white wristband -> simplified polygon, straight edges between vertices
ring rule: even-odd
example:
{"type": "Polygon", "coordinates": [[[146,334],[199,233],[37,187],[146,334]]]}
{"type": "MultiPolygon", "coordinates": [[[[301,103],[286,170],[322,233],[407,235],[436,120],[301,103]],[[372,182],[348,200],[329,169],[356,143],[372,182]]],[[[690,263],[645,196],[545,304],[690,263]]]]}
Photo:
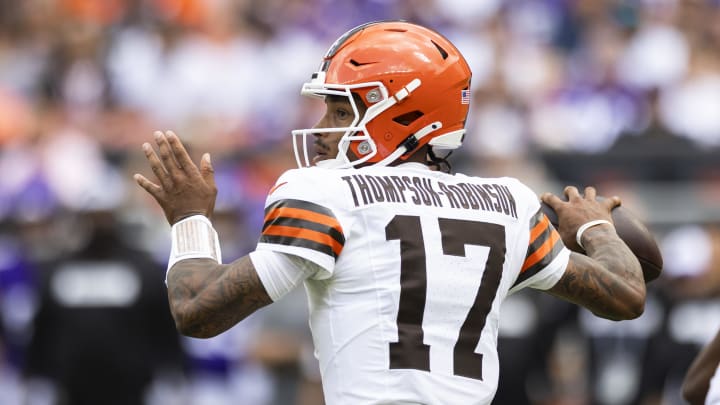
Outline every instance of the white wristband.
{"type": "Polygon", "coordinates": [[[576,241],[579,246],[583,249],[585,249],[581,241],[582,236],[585,231],[593,226],[605,224],[614,225],[610,221],[606,220],[594,220],[586,223],[580,226],[577,231],[576,236],[576,241]]]}
{"type": "Polygon", "coordinates": [[[177,261],[194,258],[207,258],[212,259],[219,263],[222,263],[221,251],[218,236],[209,219],[203,215],[194,215],[177,222],[171,226],[171,251],[167,269],[168,272],[177,261]]]}

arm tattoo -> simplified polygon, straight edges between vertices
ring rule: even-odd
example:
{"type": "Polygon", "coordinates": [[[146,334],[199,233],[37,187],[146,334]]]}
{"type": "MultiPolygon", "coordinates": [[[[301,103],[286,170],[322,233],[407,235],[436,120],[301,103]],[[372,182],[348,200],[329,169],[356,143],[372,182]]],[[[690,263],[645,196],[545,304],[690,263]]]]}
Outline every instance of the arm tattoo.
{"type": "Polygon", "coordinates": [[[594,237],[586,243],[588,256],[572,253],[566,272],[554,287],[547,291],[552,294],[585,307],[598,316],[614,320],[635,318],[643,312],[645,297],[645,284],[639,262],[632,252],[612,230],[599,228],[593,231],[594,237]]]}
{"type": "Polygon", "coordinates": [[[219,265],[210,259],[193,259],[181,261],[174,265],[168,276],[168,293],[171,310],[179,331],[185,335],[197,337],[211,337],[223,332],[260,308],[272,303],[248,256],[246,256],[228,265],[219,265]]]}

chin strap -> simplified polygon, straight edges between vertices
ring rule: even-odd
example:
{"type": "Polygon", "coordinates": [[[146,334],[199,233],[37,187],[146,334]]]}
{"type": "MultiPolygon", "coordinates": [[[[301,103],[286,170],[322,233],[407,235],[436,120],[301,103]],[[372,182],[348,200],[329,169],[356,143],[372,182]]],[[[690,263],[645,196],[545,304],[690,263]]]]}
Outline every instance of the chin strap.
{"type": "Polygon", "coordinates": [[[438,171],[446,173],[452,173],[452,167],[450,163],[447,159],[451,155],[453,151],[449,151],[446,155],[441,157],[437,155],[432,147],[428,148],[428,152],[427,156],[429,164],[435,167],[438,171]]]}

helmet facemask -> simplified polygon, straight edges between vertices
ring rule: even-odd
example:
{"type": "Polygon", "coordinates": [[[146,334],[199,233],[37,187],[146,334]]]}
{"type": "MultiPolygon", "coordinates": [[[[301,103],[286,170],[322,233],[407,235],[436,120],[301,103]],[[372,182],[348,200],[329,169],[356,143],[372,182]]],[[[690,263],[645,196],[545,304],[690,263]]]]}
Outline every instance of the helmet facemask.
{"type": "MultiPolygon", "coordinates": [[[[319,133],[344,133],[338,144],[338,155],[334,158],[318,162],[318,166],[337,168],[344,168],[355,167],[364,163],[373,158],[378,152],[378,147],[366,127],[369,122],[399,102],[420,86],[420,79],[414,79],[394,95],[390,96],[386,86],[381,82],[370,82],[347,85],[324,83],[324,71],[313,74],[313,80],[303,85],[301,94],[305,96],[323,98],[330,96],[339,96],[348,98],[355,117],[350,126],[337,128],[316,128],[293,130],[293,146],[298,167],[306,167],[311,166],[311,159],[308,153],[308,135],[312,136],[319,133]],[[356,95],[364,94],[364,98],[370,103],[362,117],[360,115],[356,95]],[[348,156],[348,151],[353,141],[358,143],[357,150],[361,156],[351,161],[348,156]],[[302,154],[298,146],[299,142],[302,146],[302,154]]],[[[373,165],[384,166],[392,162],[405,152],[405,148],[400,150],[373,165]]]]}
{"type": "Polygon", "coordinates": [[[324,99],[328,96],[337,96],[346,98],[349,102],[354,115],[352,123],[348,127],[299,129],[292,131],[293,139],[293,146],[298,167],[306,167],[311,166],[311,157],[308,151],[312,144],[315,134],[328,133],[343,133],[338,143],[338,155],[333,158],[318,162],[319,166],[338,168],[346,168],[353,167],[366,161],[377,153],[376,145],[367,131],[366,124],[372,117],[371,106],[361,117],[359,105],[352,93],[359,89],[374,86],[379,97],[387,98],[387,91],[381,83],[377,82],[352,85],[336,85],[324,83],[324,73],[315,73],[313,81],[304,84],[301,91],[301,95],[324,99]],[[357,160],[351,161],[347,154],[352,142],[364,143],[362,149],[366,153],[357,160]]]}

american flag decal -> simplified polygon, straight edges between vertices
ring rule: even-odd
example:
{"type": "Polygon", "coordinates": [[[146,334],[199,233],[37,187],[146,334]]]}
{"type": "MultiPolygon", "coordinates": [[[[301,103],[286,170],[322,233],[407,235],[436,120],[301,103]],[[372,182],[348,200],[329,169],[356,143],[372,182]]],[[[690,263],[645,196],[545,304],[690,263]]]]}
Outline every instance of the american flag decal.
{"type": "Polygon", "coordinates": [[[469,104],[470,102],[470,90],[464,89],[466,90],[461,90],[461,104],[469,104]]]}

